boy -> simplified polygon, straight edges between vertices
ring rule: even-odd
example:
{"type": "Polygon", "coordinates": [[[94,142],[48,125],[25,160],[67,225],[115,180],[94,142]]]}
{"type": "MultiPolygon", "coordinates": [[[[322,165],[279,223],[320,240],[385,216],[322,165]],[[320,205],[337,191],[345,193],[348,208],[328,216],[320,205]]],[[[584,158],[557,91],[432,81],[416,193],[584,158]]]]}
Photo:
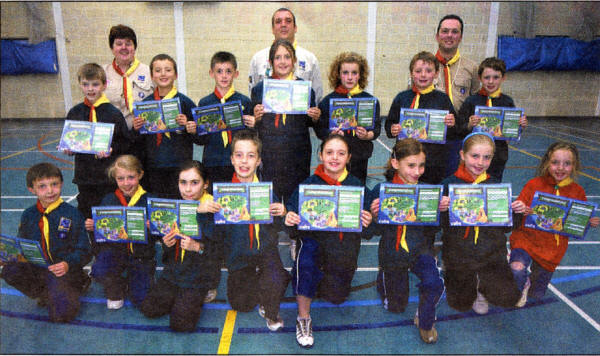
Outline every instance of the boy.
{"type": "MultiPolygon", "coordinates": [[[[495,57],[490,57],[483,60],[478,69],[478,76],[481,83],[482,87],[478,93],[470,96],[466,99],[459,111],[458,116],[460,125],[459,129],[464,137],[480,122],[481,117],[474,115],[476,106],[515,107],[514,101],[511,97],[501,93],[501,86],[506,78],[506,66],[504,61],[495,57]]],[[[505,165],[508,159],[508,145],[506,140],[494,140],[496,148],[494,156],[487,172],[501,182],[505,165]]],[[[519,125],[524,129],[527,125],[527,119],[524,114],[519,121],[519,125]]]]}
{"type": "Polygon", "coordinates": [[[130,138],[124,117],[120,111],[110,103],[104,93],[107,85],[106,73],[101,66],[95,63],[89,63],[82,65],[78,71],[78,82],[84,96],[84,101],[74,106],[68,113],[66,119],[69,120],[111,123],[115,125],[110,151],[100,153],[95,155],[91,154],[74,153],[69,151],[64,152],[69,155],[75,155],[75,168],[73,181],[78,187],[77,203],[78,209],[85,218],[91,218],[91,207],[99,205],[103,197],[107,194],[114,191],[117,187],[107,177],[106,170],[119,155],[127,153],[130,147],[130,138]]]}
{"type": "MultiPolygon", "coordinates": [[[[283,321],[279,315],[280,303],[291,278],[289,274],[284,268],[279,255],[276,229],[274,225],[261,224],[231,225],[216,225],[214,236],[222,236],[224,243],[225,263],[228,269],[227,290],[229,302],[233,309],[244,312],[249,312],[259,303],[259,315],[265,318],[269,330],[276,331],[283,328],[283,321]]],[[[231,144],[232,149],[231,162],[235,171],[230,182],[239,183],[246,183],[259,182],[256,171],[261,162],[260,154],[262,144],[257,134],[250,130],[243,130],[236,133],[231,144]]],[[[276,217],[274,223],[281,224],[281,216],[285,215],[285,209],[282,203],[272,203],[269,208],[271,216],[276,217]]],[[[273,200],[278,201],[275,196],[273,200]]]]}
{"type": "MultiPolygon", "coordinates": [[[[215,81],[215,87],[214,92],[201,99],[198,103],[198,107],[211,105],[233,101],[241,101],[243,113],[243,121],[246,126],[251,128],[254,127],[254,117],[250,115],[252,109],[250,100],[247,96],[235,91],[233,83],[234,79],[238,77],[237,62],[235,57],[232,53],[220,51],[214,54],[211,59],[209,74],[215,81]]],[[[231,152],[231,143],[232,131],[228,130],[220,133],[205,135],[201,136],[202,141],[201,145],[205,145],[202,164],[207,168],[209,175],[209,179],[213,182],[226,182],[230,180],[234,170],[230,160],[231,152]]]]}
{"type": "Polygon", "coordinates": [[[48,267],[41,267],[28,262],[10,262],[4,266],[1,275],[7,283],[31,298],[38,299],[38,305],[48,307],[50,321],[55,322],[70,322],[78,313],[80,305],[79,297],[89,286],[91,280],[83,273],[83,268],[91,259],[90,246],[84,226],[84,219],[77,209],[66,203],[60,197],[63,181],[63,176],[57,167],[49,163],[39,163],[29,169],[26,176],[28,190],[39,198],[37,203],[23,212],[19,226],[18,237],[40,242],[48,267]]]}

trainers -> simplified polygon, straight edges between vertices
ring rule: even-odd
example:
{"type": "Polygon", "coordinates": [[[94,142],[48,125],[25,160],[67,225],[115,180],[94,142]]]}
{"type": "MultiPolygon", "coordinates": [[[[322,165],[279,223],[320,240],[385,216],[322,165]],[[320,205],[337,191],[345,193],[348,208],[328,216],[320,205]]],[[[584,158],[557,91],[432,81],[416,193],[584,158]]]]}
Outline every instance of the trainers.
{"type": "Polygon", "coordinates": [[[414,324],[419,330],[420,336],[421,338],[424,342],[429,344],[436,343],[438,339],[438,335],[437,331],[433,325],[431,330],[426,330],[419,328],[419,323],[418,310],[414,318],[414,324]]]}
{"type": "Polygon", "coordinates": [[[527,300],[528,291],[529,291],[531,284],[529,277],[528,277],[524,286],[521,296],[519,300],[516,304],[516,307],[520,308],[524,306],[526,304],[527,300]]]}
{"type": "Polygon", "coordinates": [[[477,297],[472,306],[472,308],[475,312],[476,313],[481,315],[483,314],[487,314],[489,309],[489,305],[488,302],[484,296],[478,291],[477,293],[477,297]]]}
{"type": "Polygon", "coordinates": [[[311,348],[314,343],[314,339],[312,333],[312,322],[311,318],[297,318],[296,323],[296,337],[298,345],[304,348],[311,348]]]}
{"type": "Polygon", "coordinates": [[[81,295],[86,294],[90,287],[92,282],[92,280],[90,276],[86,274],[84,278],[84,282],[82,283],[81,290],[81,295]]]}
{"type": "Polygon", "coordinates": [[[124,300],[113,300],[107,299],[107,309],[113,310],[117,310],[123,307],[124,304],[124,300]]]}
{"type": "Polygon", "coordinates": [[[265,316],[265,311],[263,306],[261,305],[258,310],[259,315],[266,320],[266,324],[269,330],[272,331],[276,331],[280,330],[284,327],[284,323],[282,318],[278,315],[276,320],[273,320],[265,316]]]}
{"type": "Polygon", "coordinates": [[[212,289],[208,291],[204,299],[204,303],[209,303],[215,300],[217,296],[217,289],[212,289]]]}
{"type": "Polygon", "coordinates": [[[296,260],[296,240],[294,239],[290,239],[290,246],[289,244],[290,252],[290,256],[293,262],[294,261],[296,260]]]}

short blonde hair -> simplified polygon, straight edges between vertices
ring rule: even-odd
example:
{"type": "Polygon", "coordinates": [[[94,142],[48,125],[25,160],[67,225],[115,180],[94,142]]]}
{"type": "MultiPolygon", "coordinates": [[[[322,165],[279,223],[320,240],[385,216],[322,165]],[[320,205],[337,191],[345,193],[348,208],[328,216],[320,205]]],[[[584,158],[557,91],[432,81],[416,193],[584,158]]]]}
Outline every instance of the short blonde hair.
{"type": "Polygon", "coordinates": [[[115,159],[115,160],[110,166],[107,171],[108,176],[110,180],[114,180],[114,176],[116,168],[119,168],[131,171],[135,171],[139,174],[143,174],[143,168],[141,163],[138,158],[132,155],[121,155],[115,159]]]}

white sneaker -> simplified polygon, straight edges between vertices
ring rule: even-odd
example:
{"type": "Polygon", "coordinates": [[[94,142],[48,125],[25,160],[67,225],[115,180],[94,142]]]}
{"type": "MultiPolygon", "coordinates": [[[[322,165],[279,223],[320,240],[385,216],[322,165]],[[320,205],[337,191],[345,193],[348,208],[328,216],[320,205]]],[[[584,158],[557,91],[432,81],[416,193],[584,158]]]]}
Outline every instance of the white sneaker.
{"type": "Polygon", "coordinates": [[[207,294],[204,299],[204,303],[209,303],[215,300],[217,296],[217,289],[212,289],[208,291],[207,294]]]}
{"type": "Polygon", "coordinates": [[[477,297],[475,301],[472,306],[472,308],[475,312],[476,313],[481,315],[486,314],[487,314],[489,310],[489,306],[488,302],[484,296],[478,291],[477,292],[477,297]]]}
{"type": "Polygon", "coordinates": [[[289,244],[290,252],[290,256],[293,262],[294,261],[296,260],[296,240],[294,239],[290,239],[290,246],[289,244]]]}
{"type": "Polygon", "coordinates": [[[107,309],[113,310],[117,310],[123,307],[124,304],[124,300],[113,300],[107,299],[107,309]]]}
{"type": "Polygon", "coordinates": [[[266,317],[264,307],[261,305],[258,310],[259,315],[266,320],[266,322],[267,326],[270,331],[276,331],[280,330],[284,327],[284,323],[282,318],[278,315],[277,320],[273,320],[266,317]]]}
{"type": "Polygon", "coordinates": [[[296,321],[296,336],[297,342],[301,347],[306,348],[311,348],[314,343],[314,339],[312,333],[312,318],[300,318],[298,317],[296,321]]]}
{"type": "Polygon", "coordinates": [[[528,290],[530,289],[531,283],[529,277],[528,277],[524,286],[521,296],[519,300],[516,304],[516,307],[520,308],[524,306],[526,304],[527,300],[528,290]]]}

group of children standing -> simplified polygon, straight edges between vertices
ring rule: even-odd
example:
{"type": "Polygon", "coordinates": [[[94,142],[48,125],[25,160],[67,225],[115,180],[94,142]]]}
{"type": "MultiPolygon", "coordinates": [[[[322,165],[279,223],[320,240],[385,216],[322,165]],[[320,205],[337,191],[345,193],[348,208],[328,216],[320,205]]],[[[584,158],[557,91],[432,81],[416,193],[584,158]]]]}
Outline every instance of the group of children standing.
{"type": "MultiPolygon", "coordinates": [[[[349,51],[336,56],[328,76],[333,91],[317,105],[312,91],[308,113],[301,115],[264,113],[261,82],[252,91],[251,99],[234,90],[233,81],[238,75],[236,58],[228,52],[217,52],[211,60],[210,76],[215,79],[215,91],[199,101],[198,107],[240,99],[244,113],[243,122],[249,129],[198,136],[191,112],[193,101],[176,90],[177,67],[173,58],[163,54],[154,57],[150,66],[155,93],[144,100],[179,98],[182,110],[176,121],[186,129],[168,134],[139,135],[144,119],[136,117],[129,132],[122,115],[103,95],[107,79],[100,65],[85,64],[77,76],[85,99],[69,112],[67,119],[115,123],[115,133],[110,151],[93,155],[75,154],[75,183],[79,188],[78,211],[60,199],[62,176],[59,169],[48,163],[37,164],[27,172],[27,188],[39,198],[37,204],[23,212],[18,236],[41,241],[51,265],[46,269],[22,262],[5,264],[1,278],[49,308],[51,321],[68,322],[77,316],[80,296],[90,283],[82,268],[95,257],[90,276],[104,287],[108,309],[120,309],[127,297],[148,318],[169,314],[172,330],[194,331],[204,303],[215,299],[222,264],[228,268],[227,299],[233,309],[245,312],[257,309],[271,331],[281,330],[284,324],[278,309],[290,280],[297,303],[296,338],[299,345],[306,348],[314,346],[310,306],[316,296],[339,305],[348,298],[357,263],[361,239],[380,234],[377,285],[385,310],[401,314],[406,308],[409,294],[409,270],[419,278],[419,303],[414,322],[424,343],[436,343],[435,309],[445,289],[451,308],[487,313],[488,302],[503,307],[524,306],[527,296],[542,297],[553,272],[567,249],[567,238],[526,228],[521,223],[523,215],[531,213],[530,203],[535,190],[585,200],[583,189],[574,180],[579,170],[579,153],[573,144],[553,143],[540,163],[537,177],[528,182],[511,206],[515,215],[509,262],[507,256],[505,233],[512,229],[495,227],[466,228],[448,225],[448,196],[440,200],[441,225],[433,227],[376,224],[379,208],[379,185],[367,191],[360,217],[363,232],[299,232],[298,185],[365,186],[368,163],[381,128],[380,109],[377,102],[373,128],[329,132],[329,98],[373,97],[365,91],[369,71],[365,57],[349,51]],[[88,233],[94,230],[91,206],[145,206],[149,196],[198,201],[196,218],[202,232],[199,240],[174,231],[143,244],[89,243],[88,233]],[[269,208],[274,224],[215,225],[213,214],[222,209],[209,192],[210,182],[252,183],[260,181],[273,181],[275,199],[269,208]],[[285,231],[297,239],[296,256],[291,275],[284,268],[277,248],[279,231],[285,231]],[[310,126],[322,141],[318,155],[321,162],[311,176],[310,126]],[[432,241],[441,229],[442,235],[443,277],[438,268],[432,241]],[[155,241],[162,244],[164,269],[156,279],[155,241]],[[205,145],[203,163],[192,160],[194,144],[205,145]]],[[[405,138],[396,142],[388,163],[387,181],[397,184],[444,184],[446,196],[448,184],[489,184],[501,181],[508,153],[507,146],[485,133],[469,133],[481,118],[474,115],[475,105],[514,106],[512,99],[499,91],[506,72],[503,61],[491,57],[481,63],[479,74],[483,87],[477,95],[470,96],[457,114],[448,96],[432,86],[440,65],[433,53],[420,52],[410,62],[412,89],[400,92],[394,99],[384,126],[390,139],[400,133],[400,108],[423,108],[449,110],[444,120],[451,138],[462,139],[461,164],[454,174],[445,178],[446,147],[405,138]]],[[[272,79],[302,80],[294,77],[295,49],[287,40],[276,40],[268,54],[273,71],[272,79]]],[[[597,227],[600,219],[592,218],[590,224],[597,227]]],[[[519,124],[525,128],[527,121],[523,115],[519,124]]]]}

